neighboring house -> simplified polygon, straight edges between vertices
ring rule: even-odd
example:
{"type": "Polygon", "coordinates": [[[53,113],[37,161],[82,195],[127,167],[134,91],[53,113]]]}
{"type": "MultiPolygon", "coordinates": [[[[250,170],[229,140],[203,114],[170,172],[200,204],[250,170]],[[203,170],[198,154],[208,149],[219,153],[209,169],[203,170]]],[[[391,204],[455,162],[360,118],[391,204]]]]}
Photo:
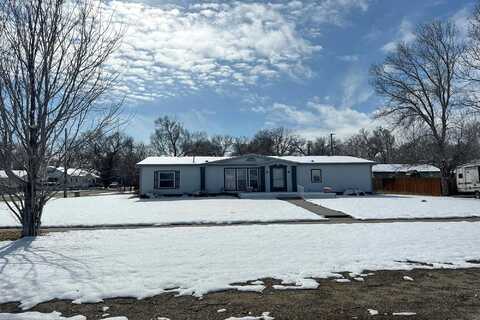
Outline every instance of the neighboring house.
{"type": "MultiPolygon", "coordinates": [[[[92,172],[83,169],[75,168],[68,168],[67,171],[67,184],[68,188],[87,188],[91,187],[96,186],[99,179],[98,175],[92,172]]],[[[64,186],[64,168],[60,167],[56,168],[51,166],[47,168],[47,183],[53,186],[64,186]]]]}
{"type": "Polygon", "coordinates": [[[323,192],[326,186],[336,192],[342,192],[348,189],[355,188],[367,192],[372,192],[371,166],[374,162],[367,160],[353,157],[341,156],[286,156],[282,157],[254,155],[245,155],[234,157],[149,157],[138,163],[140,178],[140,195],[154,194],[173,195],[203,193],[213,194],[224,193],[263,192],[323,192]]]}
{"type": "Polygon", "coordinates": [[[440,169],[434,166],[426,164],[411,165],[409,164],[375,164],[372,168],[372,173],[375,178],[384,178],[407,177],[409,176],[414,177],[423,177],[427,178],[440,177],[440,169]]]}
{"type": "MultiPolygon", "coordinates": [[[[14,188],[18,187],[18,183],[8,177],[6,171],[4,170],[0,170],[0,189],[3,188],[14,188]]],[[[22,170],[12,170],[13,174],[19,178],[23,178],[27,175],[26,171],[22,170]]]]}

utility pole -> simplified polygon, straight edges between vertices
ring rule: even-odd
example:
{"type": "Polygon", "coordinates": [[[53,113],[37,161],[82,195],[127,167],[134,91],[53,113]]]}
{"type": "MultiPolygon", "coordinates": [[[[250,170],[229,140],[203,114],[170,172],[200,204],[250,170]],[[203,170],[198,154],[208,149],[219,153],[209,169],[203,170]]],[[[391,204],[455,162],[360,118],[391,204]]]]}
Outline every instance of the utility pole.
{"type": "Polygon", "coordinates": [[[68,176],[67,174],[68,158],[67,160],[68,154],[67,141],[68,135],[66,127],[65,130],[65,138],[64,145],[65,143],[64,150],[64,168],[63,177],[64,181],[63,186],[63,197],[66,198],[67,198],[67,180],[68,176]]]}
{"type": "Polygon", "coordinates": [[[334,145],[333,136],[335,135],[334,133],[330,133],[330,142],[331,156],[335,155],[334,154],[334,145]]]}

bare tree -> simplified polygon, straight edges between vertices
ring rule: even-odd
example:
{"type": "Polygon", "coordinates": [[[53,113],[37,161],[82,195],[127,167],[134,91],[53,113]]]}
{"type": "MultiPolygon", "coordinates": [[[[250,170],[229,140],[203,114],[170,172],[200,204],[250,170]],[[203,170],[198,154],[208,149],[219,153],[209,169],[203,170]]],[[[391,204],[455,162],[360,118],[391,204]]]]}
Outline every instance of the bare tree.
{"type": "Polygon", "coordinates": [[[120,37],[110,26],[109,20],[105,20],[100,13],[100,4],[95,1],[27,0],[23,1],[11,0],[3,0],[0,5],[0,158],[10,179],[19,185],[19,193],[11,192],[3,197],[12,212],[22,225],[22,236],[36,236],[40,229],[43,207],[53,193],[45,185],[47,166],[56,161],[61,162],[65,152],[65,143],[75,141],[80,132],[87,128],[97,130],[108,125],[118,112],[118,106],[95,103],[111,86],[115,78],[113,74],[104,70],[107,59],[118,45],[120,37]],[[11,171],[15,167],[26,171],[26,176],[20,177],[11,171]],[[14,147],[21,149],[22,158],[15,157],[14,147]],[[68,132],[65,140],[64,130],[68,132]]]}
{"type": "Polygon", "coordinates": [[[190,138],[190,134],[184,127],[182,123],[177,120],[169,118],[168,116],[158,118],[155,122],[155,131],[151,137],[151,144],[155,151],[162,155],[170,155],[175,157],[184,155],[182,148],[183,145],[184,147],[190,138]]]}
{"type": "Polygon", "coordinates": [[[464,45],[459,39],[455,26],[450,22],[436,22],[420,25],[415,33],[415,39],[410,43],[400,43],[393,52],[388,55],[383,63],[372,67],[373,84],[377,93],[385,98],[385,107],[380,111],[379,116],[391,118],[395,123],[404,127],[408,127],[414,123],[422,123],[427,127],[436,147],[434,163],[441,169],[442,181],[442,192],[448,195],[448,180],[450,173],[446,148],[448,142],[452,119],[455,115],[456,110],[461,104],[461,92],[457,86],[460,61],[464,51],[464,45]]]}
{"type": "Polygon", "coordinates": [[[462,61],[463,66],[462,71],[462,77],[466,80],[467,84],[465,104],[466,105],[474,110],[480,111],[480,97],[478,93],[480,84],[480,4],[477,4],[470,19],[469,35],[467,45],[462,61]]]}
{"type": "Polygon", "coordinates": [[[215,146],[218,151],[218,156],[224,156],[232,152],[232,148],[234,144],[235,140],[232,136],[228,135],[214,135],[211,139],[212,142],[215,146]]]}

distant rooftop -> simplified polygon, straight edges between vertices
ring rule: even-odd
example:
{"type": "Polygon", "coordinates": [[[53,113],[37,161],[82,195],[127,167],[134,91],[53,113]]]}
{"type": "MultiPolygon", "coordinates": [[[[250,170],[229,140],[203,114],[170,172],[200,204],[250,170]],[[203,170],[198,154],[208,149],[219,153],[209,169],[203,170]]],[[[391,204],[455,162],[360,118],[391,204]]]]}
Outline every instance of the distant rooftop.
{"type": "Polygon", "coordinates": [[[416,171],[417,172],[440,172],[440,169],[432,165],[424,164],[413,165],[411,164],[377,164],[372,166],[372,172],[377,173],[381,172],[388,173],[404,173],[416,171]]]}
{"type": "MultiPolygon", "coordinates": [[[[21,178],[27,175],[27,172],[24,170],[12,170],[13,174],[16,176],[21,178]]],[[[7,174],[5,170],[0,170],[0,179],[4,179],[8,178],[7,174]]]]}

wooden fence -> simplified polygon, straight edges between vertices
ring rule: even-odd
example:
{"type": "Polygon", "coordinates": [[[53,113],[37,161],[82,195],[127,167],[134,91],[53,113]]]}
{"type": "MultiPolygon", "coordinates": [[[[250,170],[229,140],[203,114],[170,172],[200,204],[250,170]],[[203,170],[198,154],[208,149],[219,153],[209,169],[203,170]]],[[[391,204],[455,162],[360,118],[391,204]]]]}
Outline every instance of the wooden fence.
{"type": "Polygon", "coordinates": [[[430,178],[408,177],[397,177],[395,178],[374,178],[373,181],[374,188],[376,192],[390,193],[409,194],[427,195],[436,196],[441,196],[441,182],[440,178],[430,178]]]}

